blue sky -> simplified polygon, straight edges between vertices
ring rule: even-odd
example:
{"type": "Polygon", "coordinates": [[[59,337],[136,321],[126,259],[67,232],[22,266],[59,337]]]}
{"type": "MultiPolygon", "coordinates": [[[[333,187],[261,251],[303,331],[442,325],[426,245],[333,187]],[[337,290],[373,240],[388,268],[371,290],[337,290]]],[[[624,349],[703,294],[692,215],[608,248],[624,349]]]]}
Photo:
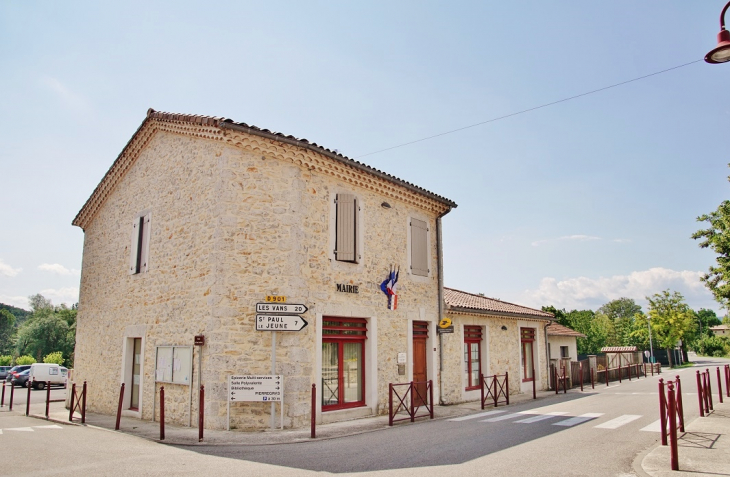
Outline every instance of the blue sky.
{"type": "Polygon", "coordinates": [[[697,277],[713,263],[714,253],[700,249],[689,236],[701,226],[695,217],[714,210],[728,194],[728,122],[730,118],[730,65],[695,64],[595,94],[379,154],[371,152],[495,118],[701,59],[715,44],[723,1],[642,2],[619,0],[608,2],[378,2],[291,1],[287,2],[3,2],[0,6],[0,119],[0,223],[0,302],[26,307],[28,295],[41,292],[56,303],[77,301],[84,232],[69,224],[145,116],[147,109],[221,116],[308,139],[454,200],[460,206],[444,218],[445,285],[535,307],[594,308],[625,295],[645,305],[644,297],[668,288],[682,292],[691,306],[719,309],[697,277]]]}

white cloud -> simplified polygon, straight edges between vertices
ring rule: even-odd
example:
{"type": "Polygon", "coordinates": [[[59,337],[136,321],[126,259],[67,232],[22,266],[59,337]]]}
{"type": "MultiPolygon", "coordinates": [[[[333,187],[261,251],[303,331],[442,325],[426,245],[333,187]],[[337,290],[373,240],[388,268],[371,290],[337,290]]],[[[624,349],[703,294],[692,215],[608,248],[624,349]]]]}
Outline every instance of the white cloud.
{"type": "Polygon", "coordinates": [[[623,297],[631,298],[642,304],[646,303],[645,298],[666,289],[682,293],[689,305],[694,308],[704,307],[711,308],[719,308],[700,279],[702,272],[692,271],[679,271],[658,267],[642,271],[635,271],[629,274],[595,278],[579,277],[561,280],[551,277],[546,277],[542,279],[537,289],[527,290],[523,293],[521,299],[526,305],[538,308],[545,305],[553,305],[558,308],[575,309],[595,309],[609,301],[623,297]]]}
{"type": "Polygon", "coordinates": [[[0,275],[3,275],[9,277],[14,277],[19,274],[22,270],[22,268],[13,268],[9,265],[5,263],[0,259],[0,275]]]}
{"type": "Polygon", "coordinates": [[[78,302],[79,300],[79,289],[75,287],[66,287],[58,289],[45,289],[40,291],[40,294],[49,299],[55,304],[65,303],[70,306],[78,302]]]}
{"type": "Polygon", "coordinates": [[[30,310],[29,302],[27,297],[19,296],[0,295],[0,303],[1,303],[19,308],[24,308],[22,309],[30,310]]]}
{"type": "Polygon", "coordinates": [[[62,265],[58,264],[49,264],[45,263],[38,266],[39,270],[51,272],[56,274],[65,276],[74,275],[80,275],[80,270],[74,269],[68,269],[62,265]]]}
{"type": "Polygon", "coordinates": [[[624,239],[618,238],[620,239],[613,239],[613,242],[620,243],[629,243],[632,241],[629,239],[624,239]]]}
{"type": "Polygon", "coordinates": [[[532,242],[531,245],[536,247],[543,244],[551,242],[562,241],[586,241],[601,240],[601,237],[592,236],[588,235],[581,234],[572,235],[564,236],[552,239],[545,239],[532,242]]]}
{"type": "Polygon", "coordinates": [[[72,91],[58,80],[58,79],[50,77],[43,77],[40,81],[43,86],[55,93],[57,97],[72,109],[82,112],[88,112],[90,108],[88,101],[82,96],[72,91]]]}

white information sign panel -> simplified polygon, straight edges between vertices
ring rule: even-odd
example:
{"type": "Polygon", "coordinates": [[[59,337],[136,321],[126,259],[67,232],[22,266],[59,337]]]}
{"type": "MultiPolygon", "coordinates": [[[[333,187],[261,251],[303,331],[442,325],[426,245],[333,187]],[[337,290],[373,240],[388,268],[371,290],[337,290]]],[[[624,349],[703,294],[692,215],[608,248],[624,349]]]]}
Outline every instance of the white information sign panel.
{"type": "Polygon", "coordinates": [[[231,375],[229,378],[229,402],[277,402],[282,400],[283,394],[283,380],[282,375],[231,375]]]}
{"type": "Polygon", "coordinates": [[[304,313],[309,309],[303,304],[292,304],[270,303],[257,303],[256,308],[256,313],[270,313],[293,314],[297,314],[304,313]]]}
{"type": "Polygon", "coordinates": [[[299,331],[307,326],[308,322],[298,315],[260,315],[256,314],[256,331],[299,331]]]}

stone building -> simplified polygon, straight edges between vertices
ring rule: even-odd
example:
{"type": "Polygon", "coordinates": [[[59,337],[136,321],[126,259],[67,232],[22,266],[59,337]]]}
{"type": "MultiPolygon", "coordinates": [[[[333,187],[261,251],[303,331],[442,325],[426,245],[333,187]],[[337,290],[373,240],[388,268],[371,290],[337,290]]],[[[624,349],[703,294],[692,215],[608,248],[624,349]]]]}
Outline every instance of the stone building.
{"type": "Polygon", "coordinates": [[[462,359],[445,359],[441,383],[443,403],[454,403],[480,399],[479,375],[503,375],[508,372],[510,393],[532,392],[533,378],[537,390],[548,389],[547,327],[553,320],[553,314],[499,300],[444,287],[445,313],[454,326],[454,333],[442,335],[444,358],[458,356],[462,359]]]}
{"type": "Polygon", "coordinates": [[[115,414],[120,386],[124,382],[123,415],[151,420],[156,414],[157,391],[165,385],[167,421],[182,424],[196,423],[198,384],[205,385],[205,418],[208,429],[255,429],[269,426],[269,403],[237,402],[228,405],[228,376],[283,374],[283,426],[298,427],[309,424],[311,384],[316,383],[319,421],[331,421],[387,412],[388,383],[438,378],[439,362],[436,328],[442,316],[440,219],[457,205],[450,200],[310,142],[222,118],[150,111],[72,223],[85,231],[75,358],[75,380],[88,382],[88,406],[93,411],[115,414]],[[256,310],[267,298],[308,307],[301,317],[309,323],[300,331],[256,331],[256,310]],[[381,285],[393,269],[398,270],[397,305],[391,310],[381,285]],[[193,347],[195,336],[204,336],[204,345],[193,347]]]}

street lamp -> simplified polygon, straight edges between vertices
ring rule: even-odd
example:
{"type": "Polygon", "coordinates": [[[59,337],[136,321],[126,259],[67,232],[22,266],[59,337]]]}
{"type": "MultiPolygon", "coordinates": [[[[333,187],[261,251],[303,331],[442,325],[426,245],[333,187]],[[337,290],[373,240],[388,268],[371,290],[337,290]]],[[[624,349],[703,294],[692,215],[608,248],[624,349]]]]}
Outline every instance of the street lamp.
{"type": "Polygon", "coordinates": [[[654,363],[653,347],[652,338],[651,328],[650,323],[651,317],[647,315],[647,320],[649,332],[650,344],[650,363],[654,363]]]}
{"type": "Polygon", "coordinates": [[[725,19],[724,21],[725,14],[730,6],[730,2],[728,2],[723,9],[720,16],[720,21],[721,29],[718,35],[718,45],[705,56],[705,61],[708,63],[715,64],[724,63],[730,61],[730,31],[725,29],[725,19]]]}

